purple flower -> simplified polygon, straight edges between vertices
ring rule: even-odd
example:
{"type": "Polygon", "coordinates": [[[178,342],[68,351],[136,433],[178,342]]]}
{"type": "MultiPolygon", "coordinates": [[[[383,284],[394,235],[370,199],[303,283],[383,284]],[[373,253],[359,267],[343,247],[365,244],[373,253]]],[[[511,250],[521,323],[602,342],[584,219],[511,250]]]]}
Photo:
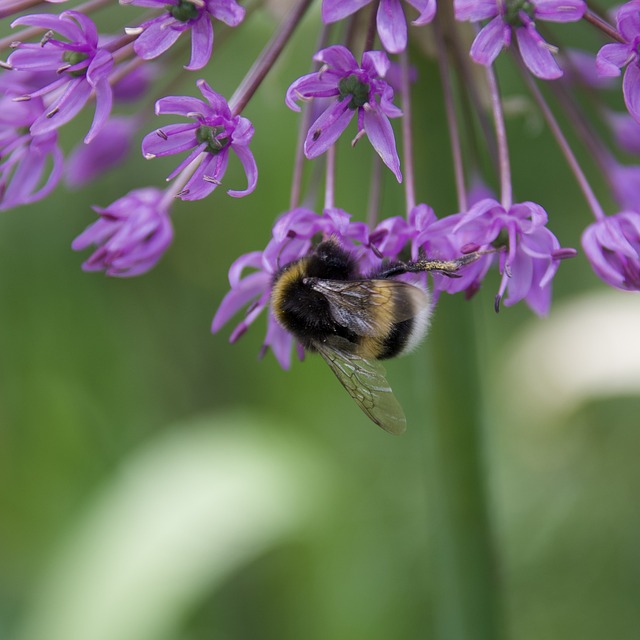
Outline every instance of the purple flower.
{"type": "MultiPolygon", "coordinates": [[[[332,236],[341,240],[344,245],[354,248],[353,241],[366,242],[368,234],[365,223],[350,222],[348,214],[338,209],[327,210],[321,217],[309,209],[297,208],[281,216],[274,226],[271,240],[264,251],[256,251],[242,256],[233,263],[229,271],[229,281],[231,288],[222,301],[213,319],[212,332],[217,332],[242,308],[247,307],[246,315],[230,335],[230,343],[241,337],[270,302],[271,289],[275,275],[283,266],[307,255],[311,249],[313,237],[320,233],[324,238],[332,236]],[[250,273],[244,275],[245,269],[252,269],[250,273]]],[[[270,348],[283,369],[289,369],[293,338],[277,321],[274,314],[269,312],[267,322],[267,332],[263,345],[262,354],[270,348]]],[[[302,356],[299,345],[298,352],[302,356]]]]}
{"type": "Polygon", "coordinates": [[[153,90],[153,82],[159,79],[162,71],[159,64],[155,63],[147,63],[133,69],[117,81],[113,86],[113,93],[115,102],[124,103],[134,102],[143,98],[153,90]]]}
{"type": "Polygon", "coordinates": [[[610,77],[603,77],[598,71],[596,63],[596,56],[591,53],[576,49],[568,49],[563,52],[566,60],[563,65],[565,74],[564,79],[582,84],[594,89],[611,89],[614,85],[614,80],[610,77]]]}
{"type": "Polygon", "coordinates": [[[246,190],[229,190],[228,194],[234,197],[241,197],[249,194],[255,189],[257,181],[257,167],[249,146],[255,129],[249,120],[240,116],[233,116],[225,99],[210,88],[204,80],[198,80],[197,85],[208,104],[197,98],[181,96],[164,97],[156,102],[156,114],[175,114],[190,118],[192,122],[169,125],[146,135],[142,143],[142,152],[147,159],[189,151],[188,155],[166,179],[172,179],[203,153],[204,157],[180,194],[182,200],[197,200],[206,197],[219,185],[225,173],[229,158],[229,151],[233,150],[240,160],[246,173],[248,184],[246,190]]]}
{"type": "MultiPolygon", "coordinates": [[[[386,50],[392,53],[398,53],[406,49],[407,39],[407,27],[405,15],[399,0],[380,0],[377,12],[377,28],[380,39],[386,50]]],[[[338,21],[354,13],[371,2],[371,0],[323,0],[322,9],[322,17],[324,22],[328,24],[338,21]]],[[[436,0],[407,0],[408,4],[412,5],[420,14],[411,24],[418,26],[426,24],[433,20],[436,10],[436,0]]]]}
{"type": "Polygon", "coordinates": [[[120,0],[122,4],[130,4],[155,9],[164,9],[168,12],[142,23],[139,29],[143,30],[134,43],[134,51],[141,57],[147,60],[156,58],[170,48],[184,31],[191,30],[191,61],[185,68],[189,70],[201,69],[208,63],[211,56],[214,38],[211,17],[234,27],[244,21],[245,9],[232,0],[120,0]]]}
{"type": "MultiPolygon", "coordinates": [[[[465,218],[464,214],[459,213],[438,219],[432,208],[425,204],[419,204],[409,214],[409,224],[414,231],[412,239],[412,259],[417,259],[422,256],[442,260],[453,260],[473,251],[490,248],[484,238],[484,225],[472,223],[461,225],[465,218]]],[[[452,294],[465,291],[468,298],[477,291],[493,260],[492,255],[487,255],[466,266],[455,279],[435,272],[431,274],[433,281],[434,297],[436,298],[440,291],[452,294]]]]}
{"type": "Polygon", "coordinates": [[[143,188],[131,192],[105,208],[94,207],[100,218],[73,241],[72,246],[73,250],[82,250],[93,244],[98,248],[83,265],[84,271],[105,271],[107,276],[128,277],[135,276],[150,270],[158,261],[173,240],[173,231],[164,192],[154,188],[143,188]]]}
{"type": "Polygon", "coordinates": [[[640,202],[638,196],[640,192],[640,165],[622,165],[618,163],[613,159],[609,159],[605,167],[606,175],[612,189],[615,199],[622,209],[629,210],[640,211],[640,202]]]}
{"type": "Polygon", "coordinates": [[[640,291],[640,213],[633,211],[626,211],[597,221],[590,225],[584,232],[582,238],[582,244],[585,252],[596,274],[606,283],[617,288],[625,290],[640,291]]]}
{"type": "Polygon", "coordinates": [[[504,302],[506,306],[510,306],[524,299],[532,310],[539,315],[547,315],[551,300],[551,283],[559,265],[560,260],[575,255],[575,250],[561,248],[557,238],[546,227],[548,217],[546,211],[540,206],[532,202],[515,203],[507,211],[498,201],[491,199],[485,199],[472,206],[467,213],[460,215],[460,219],[453,230],[456,235],[470,231],[477,245],[482,246],[493,244],[501,236],[505,237],[508,243],[507,250],[499,254],[502,278],[496,301],[496,307],[508,289],[508,296],[504,302]]]}
{"type": "MultiPolygon", "coordinates": [[[[16,206],[33,202],[45,197],[52,191],[60,179],[63,168],[63,156],[57,142],[58,138],[56,130],[38,134],[30,134],[30,126],[43,114],[44,108],[43,101],[39,98],[26,102],[14,102],[9,90],[0,100],[0,210],[6,210],[16,206]]],[[[15,89],[22,88],[18,83],[15,89]]]]}
{"type": "Polygon", "coordinates": [[[337,45],[321,50],[314,56],[314,60],[324,63],[320,71],[301,77],[290,86],[286,95],[286,103],[292,110],[301,111],[295,101],[316,98],[337,98],[315,121],[310,128],[304,144],[305,156],[310,159],[317,157],[333,145],[345,129],[357,110],[358,132],[354,142],[365,133],[378,154],[401,183],[402,177],[393,131],[389,117],[398,117],[403,114],[392,102],[394,91],[383,79],[389,67],[389,61],[385,53],[380,51],[368,51],[363,54],[361,67],[347,48],[337,45]]]}
{"type": "Polygon", "coordinates": [[[629,153],[634,154],[640,154],[640,123],[633,118],[626,112],[618,112],[607,110],[605,113],[605,118],[618,146],[629,153]]]}
{"type": "Polygon", "coordinates": [[[583,0],[454,0],[455,19],[474,22],[489,20],[476,37],[472,45],[470,53],[473,60],[487,66],[491,65],[503,48],[509,47],[514,33],[524,63],[535,76],[545,79],[553,79],[562,76],[562,71],[551,53],[555,48],[547,43],[537,31],[535,25],[535,19],[556,22],[570,22],[580,20],[587,9],[583,0]]]}
{"type": "Polygon", "coordinates": [[[91,18],[75,11],[64,11],[59,16],[48,14],[37,14],[24,16],[15,20],[11,26],[28,25],[48,30],[40,44],[19,43],[17,49],[8,57],[8,62],[15,70],[57,72],[56,80],[20,98],[26,100],[49,95],[52,101],[47,108],[31,125],[31,134],[38,135],[50,132],[73,119],[83,108],[93,93],[95,93],[96,109],[92,124],[85,138],[85,142],[90,142],[97,134],[108,118],[112,105],[112,91],[109,81],[113,60],[111,53],[98,45],[98,32],[91,18]],[[52,32],[58,32],[65,40],[54,38],[52,32]]]}
{"type": "Polygon", "coordinates": [[[617,29],[626,42],[622,43],[617,42],[604,45],[599,51],[596,58],[597,71],[603,76],[619,76],[623,67],[627,66],[623,80],[623,92],[625,103],[629,112],[640,123],[640,70],[638,48],[640,41],[640,2],[629,2],[621,7],[616,15],[617,29]]]}
{"type": "Polygon", "coordinates": [[[131,116],[112,116],[98,134],[89,144],[81,143],[73,150],[67,159],[65,170],[65,183],[73,188],[78,188],[98,178],[110,170],[119,166],[129,153],[133,139],[138,129],[139,119],[131,116]]]}

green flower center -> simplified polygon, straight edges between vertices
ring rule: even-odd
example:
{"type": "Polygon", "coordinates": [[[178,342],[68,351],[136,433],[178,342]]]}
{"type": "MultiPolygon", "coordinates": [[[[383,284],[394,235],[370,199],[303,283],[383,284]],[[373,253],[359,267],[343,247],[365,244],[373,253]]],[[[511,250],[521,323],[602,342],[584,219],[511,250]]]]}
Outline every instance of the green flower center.
{"type": "Polygon", "coordinates": [[[225,132],[225,128],[221,126],[213,126],[201,125],[196,131],[196,138],[199,144],[207,143],[205,151],[214,155],[218,154],[221,151],[228,145],[230,141],[228,136],[225,132]],[[220,134],[226,134],[221,136],[220,134]]]}
{"type": "Polygon", "coordinates": [[[178,5],[174,5],[169,9],[169,13],[177,20],[182,22],[186,22],[198,18],[198,9],[192,0],[179,0],[178,5]]]}
{"type": "Polygon", "coordinates": [[[533,20],[534,14],[534,7],[533,3],[527,0],[507,0],[504,17],[505,22],[513,26],[522,26],[522,21],[520,17],[520,13],[523,12],[533,20]]]}
{"type": "MultiPolygon", "coordinates": [[[[89,55],[85,53],[76,51],[72,51],[66,50],[62,56],[62,60],[72,66],[73,66],[87,59],[89,55]]],[[[86,68],[82,69],[76,70],[69,72],[69,75],[76,77],[82,76],[86,74],[86,68]]]]}
{"type": "Polygon", "coordinates": [[[351,95],[351,99],[347,107],[354,110],[363,106],[368,100],[370,88],[370,84],[362,82],[353,74],[340,80],[338,85],[340,101],[351,95]]]}

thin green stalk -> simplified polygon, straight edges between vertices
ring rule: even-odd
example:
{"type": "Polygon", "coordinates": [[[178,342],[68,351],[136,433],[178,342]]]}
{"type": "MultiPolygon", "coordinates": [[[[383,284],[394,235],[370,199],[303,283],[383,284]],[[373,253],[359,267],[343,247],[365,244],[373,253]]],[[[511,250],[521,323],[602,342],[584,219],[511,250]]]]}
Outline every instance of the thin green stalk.
{"type": "Polygon", "coordinates": [[[435,601],[435,640],[496,640],[502,637],[501,604],[498,568],[491,527],[491,512],[487,494],[482,425],[482,413],[478,362],[471,305],[463,300],[447,296],[440,303],[430,341],[433,364],[430,380],[426,383],[431,390],[431,412],[434,417],[433,422],[425,426],[428,452],[429,506],[429,522],[432,532],[434,560],[433,590],[435,601]]]}

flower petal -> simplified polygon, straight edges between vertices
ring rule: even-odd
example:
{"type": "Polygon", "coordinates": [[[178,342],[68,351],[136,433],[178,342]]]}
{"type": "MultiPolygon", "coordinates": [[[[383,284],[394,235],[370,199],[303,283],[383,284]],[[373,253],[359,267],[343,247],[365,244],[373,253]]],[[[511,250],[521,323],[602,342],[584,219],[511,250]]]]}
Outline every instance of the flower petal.
{"type": "Polygon", "coordinates": [[[336,22],[354,13],[371,2],[371,0],[323,0],[322,7],[322,19],[325,24],[336,22]]]}
{"type": "Polygon", "coordinates": [[[623,80],[623,92],[625,103],[630,114],[636,121],[640,122],[640,69],[636,61],[628,66],[625,72],[623,80]]]}
{"type": "Polygon", "coordinates": [[[246,189],[242,190],[228,190],[227,193],[233,197],[242,197],[247,195],[254,191],[257,183],[258,173],[257,165],[253,155],[248,146],[240,146],[232,145],[232,148],[240,160],[244,169],[247,179],[248,184],[246,189]]]}
{"type": "Polygon", "coordinates": [[[11,27],[20,26],[32,26],[54,31],[60,34],[72,42],[76,42],[84,40],[82,31],[77,24],[72,21],[64,21],[58,16],[50,14],[30,14],[18,18],[11,23],[11,27]]]}
{"type": "Polygon", "coordinates": [[[307,100],[314,97],[331,97],[339,95],[338,80],[334,74],[317,73],[308,74],[299,78],[291,84],[286,93],[285,100],[285,104],[294,111],[301,112],[301,108],[296,102],[302,100],[307,100]]]}
{"type": "Polygon", "coordinates": [[[385,164],[389,167],[394,174],[398,182],[402,182],[402,174],[400,170],[400,163],[396,148],[393,130],[387,117],[374,107],[364,109],[364,128],[369,139],[372,145],[385,164]]]}
{"type": "Polygon", "coordinates": [[[486,25],[482,29],[473,41],[470,51],[471,58],[476,62],[487,66],[492,64],[495,59],[508,42],[508,37],[509,28],[503,21],[502,16],[497,16],[486,25]]]}
{"type": "Polygon", "coordinates": [[[200,18],[192,24],[191,35],[191,58],[189,64],[184,67],[188,70],[196,70],[205,66],[209,61],[212,52],[214,37],[213,29],[209,15],[204,11],[200,18]]]}
{"type": "Polygon", "coordinates": [[[145,157],[151,156],[160,157],[183,152],[195,147],[198,143],[196,135],[197,124],[192,122],[187,123],[168,125],[146,135],[142,142],[142,152],[145,157]]]}
{"type": "Polygon", "coordinates": [[[356,111],[348,108],[349,99],[346,98],[341,101],[337,101],[333,104],[320,115],[310,128],[304,144],[304,151],[307,158],[312,159],[324,153],[340,136],[346,128],[356,111]]]}
{"type": "Polygon", "coordinates": [[[208,12],[216,19],[219,20],[232,27],[238,26],[244,19],[245,15],[245,9],[233,0],[207,0],[206,4],[208,12]]]}
{"type": "Polygon", "coordinates": [[[96,107],[93,120],[90,128],[84,139],[85,144],[90,143],[104,126],[111,112],[113,101],[113,93],[108,78],[104,78],[95,86],[95,97],[96,107]]]}
{"type": "Polygon", "coordinates": [[[454,0],[454,10],[456,20],[465,21],[477,22],[495,17],[499,14],[498,3],[494,0],[454,0]]]}
{"type": "Polygon", "coordinates": [[[34,135],[40,135],[56,129],[74,118],[83,109],[91,94],[92,88],[84,78],[77,78],[69,82],[67,87],[63,93],[51,106],[50,110],[38,118],[33,124],[30,132],[34,135]],[[53,115],[48,117],[48,113],[53,115]]]}
{"type": "Polygon", "coordinates": [[[611,43],[603,46],[598,52],[596,58],[596,67],[599,75],[612,77],[619,76],[621,72],[620,69],[626,65],[630,60],[632,56],[630,48],[627,44],[619,43],[611,43]]]}
{"type": "Polygon", "coordinates": [[[217,310],[212,322],[211,330],[214,334],[221,329],[236,313],[253,299],[262,294],[269,287],[271,278],[270,274],[260,271],[249,274],[237,282],[224,297],[217,310]]]}
{"type": "Polygon", "coordinates": [[[140,35],[136,39],[134,43],[134,50],[137,55],[146,60],[150,60],[159,56],[167,50],[175,43],[185,29],[175,29],[177,21],[173,20],[169,21],[162,15],[162,21],[151,21],[140,35]]]}
{"type": "Polygon", "coordinates": [[[156,101],[155,108],[156,115],[164,115],[168,114],[181,115],[187,117],[191,117],[194,113],[203,116],[210,111],[209,106],[200,99],[188,96],[166,96],[156,101]]]}
{"type": "Polygon", "coordinates": [[[572,22],[580,20],[584,15],[586,8],[584,0],[536,0],[534,4],[534,17],[543,20],[557,22],[572,22]]]}
{"type": "Polygon", "coordinates": [[[358,64],[352,53],[345,47],[341,45],[334,45],[319,51],[314,57],[314,60],[324,63],[336,70],[341,74],[347,74],[358,69],[358,64]]]}
{"type": "Polygon", "coordinates": [[[533,27],[529,28],[521,27],[515,29],[518,46],[524,62],[528,69],[536,76],[543,79],[555,79],[562,76],[562,70],[558,65],[547,44],[537,33],[533,27]]]}
{"type": "Polygon", "coordinates": [[[380,0],[377,13],[377,26],[378,34],[382,43],[386,50],[392,53],[398,53],[402,51],[406,48],[407,40],[407,27],[404,12],[399,0],[380,0]]]}
{"type": "Polygon", "coordinates": [[[421,26],[430,23],[435,16],[437,7],[436,0],[407,0],[409,4],[410,4],[419,11],[420,15],[415,19],[410,23],[415,26],[421,26]]]}

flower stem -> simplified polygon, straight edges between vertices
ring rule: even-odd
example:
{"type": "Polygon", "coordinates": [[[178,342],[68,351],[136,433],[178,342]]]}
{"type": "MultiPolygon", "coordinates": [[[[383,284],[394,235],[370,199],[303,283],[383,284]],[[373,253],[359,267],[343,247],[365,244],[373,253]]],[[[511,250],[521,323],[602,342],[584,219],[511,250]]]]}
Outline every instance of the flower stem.
{"type": "Polygon", "coordinates": [[[380,203],[382,176],[382,162],[380,158],[377,154],[372,154],[372,170],[371,168],[367,213],[367,224],[372,231],[378,222],[378,216],[380,203]]]}
{"type": "MultiPolygon", "coordinates": [[[[304,162],[304,142],[311,123],[311,119],[313,112],[313,103],[308,103],[304,107],[297,138],[291,189],[290,196],[290,210],[299,206],[301,196],[304,162]]],[[[326,48],[332,25],[325,25],[321,31],[315,50],[317,51],[326,48]]],[[[315,71],[319,68],[320,63],[314,62],[312,66],[315,71]]]]}
{"type": "Polygon", "coordinates": [[[500,177],[501,195],[501,203],[505,210],[510,210],[512,203],[512,191],[511,174],[508,145],[500,94],[497,80],[493,64],[485,68],[491,99],[498,150],[498,156],[500,177]]]}
{"type": "Polygon", "coordinates": [[[162,206],[170,207],[174,199],[179,196],[184,187],[188,181],[204,159],[207,154],[203,152],[196,157],[178,174],[165,191],[161,203],[162,206]]]}
{"type": "Polygon", "coordinates": [[[325,189],[324,208],[327,209],[333,208],[335,204],[335,171],[336,149],[336,145],[332,144],[328,149],[326,153],[326,166],[325,189]]]}
{"type": "Polygon", "coordinates": [[[377,0],[371,4],[370,11],[369,21],[367,26],[367,30],[363,48],[365,52],[373,49],[377,32],[377,15],[379,0],[377,0]]]}
{"type": "Polygon", "coordinates": [[[541,111],[554,137],[575,177],[588,205],[598,221],[606,217],[604,212],[573,152],[556,119],[535,82],[526,68],[519,53],[514,53],[522,76],[529,90],[541,111]]]}
{"type": "Polygon", "coordinates": [[[439,12],[437,12],[434,24],[434,32],[438,64],[443,92],[443,96],[453,160],[458,207],[459,211],[467,211],[466,187],[460,139],[450,78],[447,54],[439,12]]]}
{"type": "Polygon", "coordinates": [[[588,7],[583,17],[588,22],[604,33],[613,40],[623,43],[626,42],[619,32],[604,19],[588,7]]]}
{"type": "MultiPolygon", "coordinates": [[[[481,378],[477,357],[473,317],[467,302],[448,298],[438,311],[438,319],[430,341],[433,365],[430,403],[436,416],[434,422],[426,426],[430,496],[429,509],[434,549],[433,591],[435,599],[435,640],[496,640],[502,637],[501,604],[496,554],[492,536],[490,507],[487,494],[481,412],[480,383],[481,378]]],[[[424,396],[424,381],[420,392],[424,396]]]]}
{"type": "Polygon", "coordinates": [[[278,30],[267,44],[236,90],[228,103],[234,116],[240,114],[246,106],[270,70],[299,24],[307,9],[312,4],[313,0],[299,0],[296,6],[290,11],[278,30]]]}
{"type": "Polygon", "coordinates": [[[401,64],[401,86],[403,117],[402,118],[402,130],[404,174],[405,180],[404,185],[406,205],[406,214],[408,215],[416,205],[415,186],[415,180],[413,160],[412,131],[411,94],[410,88],[409,67],[408,57],[405,49],[401,54],[400,58],[401,64]]]}

